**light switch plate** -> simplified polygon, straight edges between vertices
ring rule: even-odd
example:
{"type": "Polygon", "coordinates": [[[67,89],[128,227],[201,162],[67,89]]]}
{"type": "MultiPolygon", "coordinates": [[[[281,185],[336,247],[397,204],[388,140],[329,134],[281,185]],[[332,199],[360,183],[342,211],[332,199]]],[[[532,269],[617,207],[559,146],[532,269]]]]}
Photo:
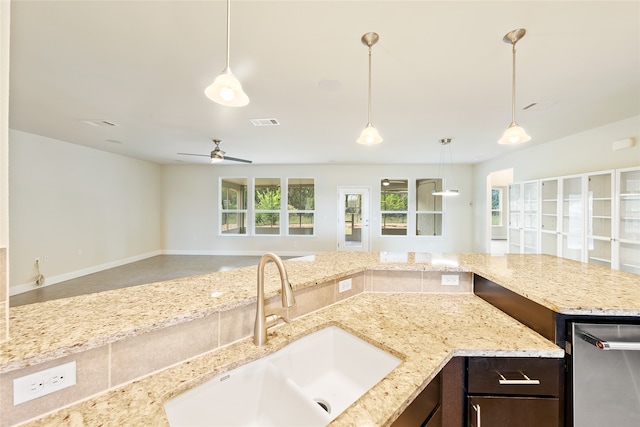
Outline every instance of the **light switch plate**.
{"type": "Polygon", "coordinates": [[[14,402],[14,406],[71,386],[76,384],[76,361],[68,363],[27,375],[13,380],[14,402]]]}

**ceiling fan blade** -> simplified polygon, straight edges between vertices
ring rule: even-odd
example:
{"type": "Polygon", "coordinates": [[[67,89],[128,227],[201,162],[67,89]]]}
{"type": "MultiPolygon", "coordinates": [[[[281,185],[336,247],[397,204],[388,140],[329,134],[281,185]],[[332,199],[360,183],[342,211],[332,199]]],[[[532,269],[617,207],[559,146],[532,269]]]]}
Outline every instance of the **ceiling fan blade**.
{"type": "Polygon", "coordinates": [[[182,155],[197,156],[210,157],[210,154],[203,154],[185,153],[177,153],[178,155],[182,155]]]}
{"type": "Polygon", "coordinates": [[[250,160],[249,160],[237,158],[226,156],[224,156],[224,160],[235,161],[235,162],[250,163],[254,163],[250,160]]]}

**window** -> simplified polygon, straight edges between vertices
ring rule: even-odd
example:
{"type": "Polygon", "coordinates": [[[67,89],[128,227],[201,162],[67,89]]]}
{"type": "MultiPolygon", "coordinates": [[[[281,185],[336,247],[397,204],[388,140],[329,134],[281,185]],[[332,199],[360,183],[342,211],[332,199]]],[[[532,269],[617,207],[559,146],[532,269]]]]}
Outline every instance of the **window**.
{"type": "Polygon", "coordinates": [[[314,235],[315,188],[313,178],[289,178],[287,182],[287,200],[288,222],[288,235],[314,235]]]}
{"type": "Polygon", "coordinates": [[[493,188],[491,191],[491,208],[492,226],[502,226],[502,211],[503,201],[502,203],[503,195],[503,188],[493,188]]]}
{"type": "Polygon", "coordinates": [[[381,182],[381,196],[380,200],[381,222],[381,235],[407,235],[408,205],[408,180],[395,180],[383,179],[381,182]]]}
{"type": "Polygon", "coordinates": [[[279,178],[256,178],[254,182],[254,227],[256,235],[262,235],[266,234],[273,235],[280,235],[281,190],[279,178]]]}
{"type": "Polygon", "coordinates": [[[222,178],[221,182],[220,201],[221,212],[220,233],[227,235],[247,235],[247,178],[222,178]]]}
{"type": "Polygon", "coordinates": [[[443,236],[443,197],[431,195],[433,190],[442,190],[442,179],[418,179],[416,182],[416,235],[420,236],[443,236]]]}

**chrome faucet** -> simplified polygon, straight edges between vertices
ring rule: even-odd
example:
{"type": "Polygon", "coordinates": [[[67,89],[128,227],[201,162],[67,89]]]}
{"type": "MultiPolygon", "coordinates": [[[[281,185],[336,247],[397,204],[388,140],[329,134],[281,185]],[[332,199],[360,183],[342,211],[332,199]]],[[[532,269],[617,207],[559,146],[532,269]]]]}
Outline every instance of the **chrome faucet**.
{"type": "Polygon", "coordinates": [[[257,302],[256,315],[254,329],[254,344],[261,346],[265,344],[267,340],[267,332],[268,328],[275,326],[281,319],[287,321],[282,317],[275,314],[265,315],[264,302],[264,269],[269,260],[273,261],[280,273],[282,289],[282,307],[291,307],[295,304],[295,300],[293,290],[287,276],[286,270],[281,259],[278,255],[271,253],[266,253],[261,258],[258,265],[257,282],[257,302]]]}

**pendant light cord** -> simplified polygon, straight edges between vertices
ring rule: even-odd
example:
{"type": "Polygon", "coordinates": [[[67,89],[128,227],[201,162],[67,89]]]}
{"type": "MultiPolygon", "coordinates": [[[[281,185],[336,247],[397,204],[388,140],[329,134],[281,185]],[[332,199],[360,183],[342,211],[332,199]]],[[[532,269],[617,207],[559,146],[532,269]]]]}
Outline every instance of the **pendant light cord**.
{"type": "Polygon", "coordinates": [[[227,70],[231,67],[229,67],[230,61],[230,0],[227,0],[227,24],[226,45],[226,68],[227,70]]]}
{"type": "Polygon", "coordinates": [[[515,96],[516,90],[516,46],[515,48],[516,43],[512,43],[512,124],[515,124],[515,104],[516,94],[515,96]]]}
{"type": "Polygon", "coordinates": [[[369,55],[368,62],[368,116],[368,122],[367,126],[371,126],[371,94],[372,82],[371,84],[372,76],[371,70],[372,56],[372,47],[370,44],[368,47],[368,57],[369,55]]]}

